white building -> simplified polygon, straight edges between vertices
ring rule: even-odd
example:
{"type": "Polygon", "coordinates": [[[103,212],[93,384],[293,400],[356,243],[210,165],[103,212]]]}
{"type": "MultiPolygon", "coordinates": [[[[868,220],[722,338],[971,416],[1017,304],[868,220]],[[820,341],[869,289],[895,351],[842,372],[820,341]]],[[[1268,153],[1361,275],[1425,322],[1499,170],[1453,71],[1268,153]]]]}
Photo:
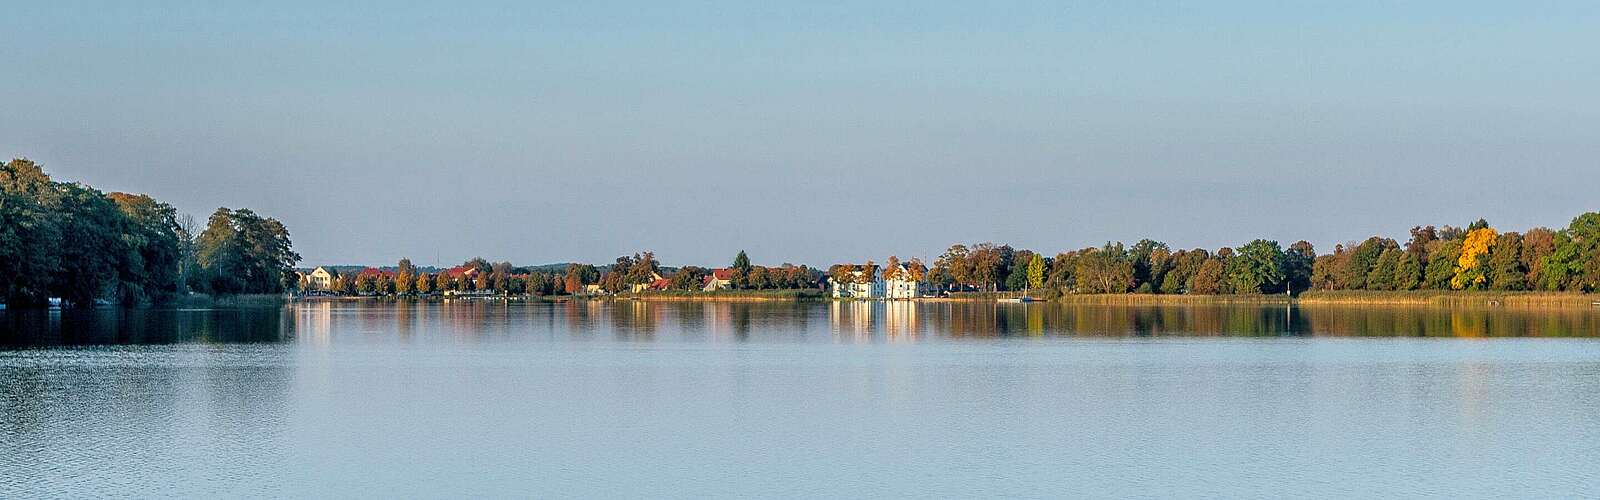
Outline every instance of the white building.
{"type": "Polygon", "coordinates": [[[903,263],[892,268],[880,268],[875,266],[870,270],[865,271],[858,269],[851,272],[854,277],[849,283],[840,283],[830,277],[828,281],[830,285],[832,298],[896,299],[910,299],[932,295],[932,288],[923,278],[927,269],[919,267],[914,268],[903,263]],[[870,277],[865,276],[870,272],[870,277]]]}
{"type": "Polygon", "coordinates": [[[307,290],[330,290],[337,275],[333,272],[320,266],[305,275],[307,290]]]}
{"type": "Polygon", "coordinates": [[[867,299],[884,298],[885,282],[878,277],[877,268],[873,267],[870,271],[857,270],[851,271],[853,278],[850,283],[842,283],[829,276],[828,281],[832,297],[837,298],[863,298],[867,299]]]}

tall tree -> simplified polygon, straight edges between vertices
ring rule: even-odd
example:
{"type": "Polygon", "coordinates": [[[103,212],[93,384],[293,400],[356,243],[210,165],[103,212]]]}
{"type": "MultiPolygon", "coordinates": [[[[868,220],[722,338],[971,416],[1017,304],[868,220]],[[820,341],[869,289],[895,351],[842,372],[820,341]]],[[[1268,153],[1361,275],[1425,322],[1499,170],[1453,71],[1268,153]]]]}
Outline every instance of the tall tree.
{"type": "Polygon", "coordinates": [[[211,292],[222,294],[247,293],[280,293],[285,291],[287,280],[294,278],[293,266],[301,258],[293,251],[288,231],[276,219],[262,217],[247,209],[231,210],[225,207],[213,213],[197,241],[197,257],[211,292]]]}
{"type": "Polygon", "coordinates": [[[182,288],[181,275],[184,245],[179,234],[181,230],[175,209],[148,196],[123,193],[113,193],[108,195],[127,220],[127,229],[123,237],[128,253],[121,261],[118,270],[119,277],[116,294],[121,303],[130,305],[151,301],[165,301],[177,295],[182,288]]]}
{"type": "Polygon", "coordinates": [[[1521,259],[1523,250],[1522,235],[1516,232],[1506,232],[1499,235],[1488,258],[1487,269],[1490,289],[1508,291],[1523,290],[1527,288],[1527,270],[1523,267],[1521,259]]]}
{"type": "Polygon", "coordinates": [[[1122,245],[1108,242],[1102,248],[1087,252],[1078,258],[1076,271],[1078,288],[1081,293],[1125,293],[1134,287],[1134,267],[1122,245]]]}
{"type": "Polygon", "coordinates": [[[1222,259],[1214,257],[1207,259],[1200,265],[1191,279],[1186,294],[1212,295],[1222,293],[1224,282],[1224,267],[1222,259]]]}
{"type": "Polygon", "coordinates": [[[1236,293],[1274,293],[1283,291],[1284,276],[1283,269],[1284,254],[1276,241],[1257,239],[1241,247],[1235,257],[1230,260],[1225,270],[1226,279],[1236,293]]]}
{"type": "Polygon", "coordinates": [[[1291,293],[1298,294],[1311,288],[1314,262],[1316,258],[1314,246],[1307,241],[1301,240],[1291,245],[1285,253],[1283,263],[1283,273],[1291,293]]]}
{"type": "Polygon", "coordinates": [[[1038,254],[1033,254],[1027,266],[1027,284],[1029,289],[1038,289],[1043,288],[1047,266],[1044,257],[1038,254]]]}
{"type": "Polygon", "coordinates": [[[1451,288],[1459,290],[1464,289],[1480,289],[1486,287],[1488,283],[1487,262],[1498,236],[1495,230],[1486,226],[1478,227],[1482,220],[1478,223],[1474,223],[1462,245],[1461,254],[1456,263],[1454,277],[1450,280],[1451,288]]]}

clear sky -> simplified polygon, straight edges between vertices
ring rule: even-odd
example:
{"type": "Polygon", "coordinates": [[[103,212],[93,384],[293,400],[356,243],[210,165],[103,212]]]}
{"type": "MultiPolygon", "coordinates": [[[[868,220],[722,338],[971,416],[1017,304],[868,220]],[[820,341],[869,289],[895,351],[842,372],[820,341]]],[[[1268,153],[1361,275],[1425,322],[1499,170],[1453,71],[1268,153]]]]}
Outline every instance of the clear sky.
{"type": "Polygon", "coordinates": [[[724,265],[743,247],[757,264],[808,263],[936,255],[951,242],[995,241],[1048,252],[1150,236],[1182,248],[1236,245],[1257,237],[1312,241],[1321,250],[1375,233],[1400,238],[1414,224],[1462,224],[1483,216],[1499,227],[1562,226],[1600,201],[1600,2],[746,2],[381,2],[0,2],[0,154],[32,157],[58,178],[156,196],[203,220],[216,206],[247,207],[285,221],[306,264],[391,263],[405,255],[422,264],[451,264],[476,255],[523,264],[576,260],[599,262],[647,248],[668,264],[724,265]]]}

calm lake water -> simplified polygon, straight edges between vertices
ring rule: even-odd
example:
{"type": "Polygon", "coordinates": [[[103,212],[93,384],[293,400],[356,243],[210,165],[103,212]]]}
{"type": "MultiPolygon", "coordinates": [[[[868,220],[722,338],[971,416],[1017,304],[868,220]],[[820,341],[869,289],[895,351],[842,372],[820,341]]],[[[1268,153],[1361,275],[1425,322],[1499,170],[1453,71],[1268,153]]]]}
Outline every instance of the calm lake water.
{"type": "Polygon", "coordinates": [[[1157,307],[968,303],[398,303],[310,302],[275,308],[193,310],[0,311],[0,498],[63,497],[855,497],[1515,497],[1600,497],[1600,311],[1249,306],[1157,307]]]}

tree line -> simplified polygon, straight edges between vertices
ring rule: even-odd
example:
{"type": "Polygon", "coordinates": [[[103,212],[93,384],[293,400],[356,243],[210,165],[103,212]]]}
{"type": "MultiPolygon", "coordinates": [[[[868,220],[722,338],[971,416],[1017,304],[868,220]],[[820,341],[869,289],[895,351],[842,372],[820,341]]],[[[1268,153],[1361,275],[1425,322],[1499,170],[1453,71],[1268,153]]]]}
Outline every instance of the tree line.
{"type": "MultiPolygon", "coordinates": [[[[498,295],[527,295],[540,296],[585,294],[593,289],[605,293],[631,292],[641,286],[656,290],[700,291],[714,270],[696,266],[685,266],[674,269],[662,267],[650,251],[618,257],[612,264],[601,266],[577,263],[567,264],[561,272],[540,271],[536,268],[514,266],[508,262],[490,262],[480,257],[470,259],[449,270],[430,273],[422,272],[404,257],[391,269],[368,268],[352,273],[336,273],[326,292],[352,296],[409,296],[463,292],[498,295]]],[[[789,264],[772,267],[751,264],[745,252],[740,251],[726,271],[731,289],[763,290],[817,288],[821,274],[806,266],[789,264]]],[[[311,285],[303,280],[297,285],[302,289],[309,289],[311,285]]]]}
{"type": "MultiPolygon", "coordinates": [[[[1036,252],[988,243],[950,246],[935,262],[926,279],[943,290],[1003,291],[1050,290],[1067,293],[1242,294],[1300,293],[1309,290],[1372,290],[1376,291],[1455,290],[1542,291],[1594,292],[1600,289],[1600,213],[1586,213],[1573,219],[1565,229],[1534,228],[1523,232],[1500,232],[1481,219],[1465,227],[1416,226],[1404,244],[1379,236],[1336,246],[1332,253],[1318,255],[1310,242],[1298,241],[1284,248],[1274,240],[1256,239],[1236,248],[1172,250],[1167,244],[1147,238],[1127,247],[1120,241],[1046,257],[1036,252]]],[[[842,272],[863,267],[837,266],[842,272]]]]}
{"type": "Polygon", "coordinates": [[[8,307],[40,306],[57,297],[69,305],[89,305],[101,300],[130,305],[165,302],[190,291],[225,294],[244,293],[281,293],[294,283],[293,265],[300,259],[293,251],[288,231],[275,219],[260,216],[249,210],[221,208],[211,215],[204,230],[198,231],[192,217],[179,215],[174,208],[147,195],[114,192],[108,194],[81,183],[56,182],[37,164],[22,157],[0,164],[0,297],[8,307]]]}

